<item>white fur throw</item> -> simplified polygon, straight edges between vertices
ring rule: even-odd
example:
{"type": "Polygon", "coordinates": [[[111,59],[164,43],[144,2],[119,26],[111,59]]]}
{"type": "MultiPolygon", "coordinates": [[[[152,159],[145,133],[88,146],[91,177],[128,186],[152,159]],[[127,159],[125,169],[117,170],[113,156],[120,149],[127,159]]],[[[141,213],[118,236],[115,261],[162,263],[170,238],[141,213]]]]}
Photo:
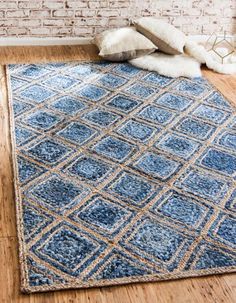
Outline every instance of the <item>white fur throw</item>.
{"type": "Polygon", "coordinates": [[[169,55],[159,52],[155,52],[155,53],[130,60],[129,62],[133,65],[140,68],[152,71],[155,71],[160,74],[165,76],[172,77],[178,77],[182,76],[190,78],[196,77],[200,77],[201,75],[200,63],[196,60],[188,56],[184,55],[169,55]]]}
{"type": "Polygon", "coordinates": [[[156,52],[150,55],[143,56],[129,61],[132,65],[137,67],[152,71],[155,71],[162,75],[172,77],[179,77],[181,76],[190,78],[197,77],[201,76],[200,64],[205,64],[210,69],[218,73],[227,74],[236,74],[236,62],[232,59],[231,63],[227,63],[223,64],[217,61],[211,53],[206,51],[204,47],[192,41],[187,40],[185,46],[185,51],[186,55],[168,55],[160,52],[156,52]]]}
{"type": "Polygon", "coordinates": [[[189,55],[195,58],[199,62],[203,64],[206,64],[207,67],[218,73],[227,74],[236,74],[236,64],[235,62],[222,64],[217,61],[216,60],[212,54],[206,51],[204,47],[192,41],[188,40],[185,45],[185,52],[189,55]]]}

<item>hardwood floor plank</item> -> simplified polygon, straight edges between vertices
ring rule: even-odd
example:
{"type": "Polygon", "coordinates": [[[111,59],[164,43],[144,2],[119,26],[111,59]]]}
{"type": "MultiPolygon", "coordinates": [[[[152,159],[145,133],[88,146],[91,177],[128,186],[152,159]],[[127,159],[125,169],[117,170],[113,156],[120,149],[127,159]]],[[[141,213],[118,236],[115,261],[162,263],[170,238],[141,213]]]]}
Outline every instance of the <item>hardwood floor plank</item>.
{"type": "MultiPolygon", "coordinates": [[[[45,293],[32,294],[28,295],[20,293],[20,282],[18,258],[18,247],[16,234],[15,217],[15,204],[13,190],[13,179],[11,165],[11,153],[6,88],[6,80],[4,74],[4,67],[0,68],[0,78],[2,95],[0,95],[0,134],[1,132],[0,144],[0,213],[0,302],[7,303],[101,303],[214,303],[232,303],[236,302],[236,280],[234,274],[216,275],[211,276],[153,283],[142,283],[111,287],[88,289],[60,291],[45,293]]],[[[91,46],[51,46],[49,47],[0,47],[0,64],[39,62],[85,60],[94,60],[98,59],[96,48],[91,46]]],[[[236,105],[236,76],[219,75],[204,69],[203,73],[228,99],[236,105]]]]}
{"type": "Polygon", "coordinates": [[[23,46],[9,47],[0,47],[0,63],[1,65],[13,63],[25,63],[52,62],[80,60],[95,60],[99,59],[97,52],[97,48],[93,45],[82,45],[84,46],[76,45],[71,45],[67,46],[29,46],[21,47],[23,46]]]}
{"type": "Polygon", "coordinates": [[[230,102],[236,106],[236,75],[226,75],[218,74],[204,68],[203,71],[203,76],[205,76],[218,90],[222,92],[222,93],[230,102]]]}
{"type": "Polygon", "coordinates": [[[0,66],[0,135],[1,133],[0,142],[0,202],[0,237],[12,236],[16,236],[15,215],[15,207],[13,185],[13,177],[11,161],[11,150],[10,137],[9,120],[7,100],[6,81],[5,74],[5,70],[3,66],[0,66]]]}

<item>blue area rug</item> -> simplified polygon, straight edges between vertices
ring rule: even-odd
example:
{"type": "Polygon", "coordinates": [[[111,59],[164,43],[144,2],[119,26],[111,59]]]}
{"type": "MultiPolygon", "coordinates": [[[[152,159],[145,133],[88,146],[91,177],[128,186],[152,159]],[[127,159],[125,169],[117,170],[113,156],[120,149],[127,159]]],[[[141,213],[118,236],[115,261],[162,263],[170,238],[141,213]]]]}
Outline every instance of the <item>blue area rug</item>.
{"type": "Polygon", "coordinates": [[[135,68],[128,64],[116,64],[101,62],[83,62],[79,63],[62,63],[38,65],[10,65],[8,69],[14,168],[22,282],[22,290],[28,292],[110,285],[144,281],[153,281],[235,271],[236,223],[235,219],[236,203],[236,114],[229,102],[203,78],[191,80],[183,78],[173,79],[135,68]]]}

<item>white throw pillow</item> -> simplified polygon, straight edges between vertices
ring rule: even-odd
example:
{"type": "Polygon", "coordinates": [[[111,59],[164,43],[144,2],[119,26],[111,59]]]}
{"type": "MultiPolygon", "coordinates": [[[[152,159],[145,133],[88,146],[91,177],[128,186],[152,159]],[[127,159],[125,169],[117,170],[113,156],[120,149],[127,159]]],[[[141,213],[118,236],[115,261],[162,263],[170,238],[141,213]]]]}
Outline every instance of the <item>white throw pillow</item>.
{"type": "Polygon", "coordinates": [[[95,37],[93,41],[95,45],[96,44],[100,51],[99,54],[102,57],[107,60],[114,61],[123,61],[128,60],[154,52],[157,48],[151,41],[141,34],[133,27],[124,27],[126,28],[114,29],[105,31],[95,37]]]}
{"type": "Polygon", "coordinates": [[[183,53],[183,49],[186,41],[186,37],[184,33],[179,30],[172,25],[153,17],[144,17],[133,22],[137,30],[144,35],[149,39],[157,46],[159,50],[165,53],[175,55],[183,53]]]}

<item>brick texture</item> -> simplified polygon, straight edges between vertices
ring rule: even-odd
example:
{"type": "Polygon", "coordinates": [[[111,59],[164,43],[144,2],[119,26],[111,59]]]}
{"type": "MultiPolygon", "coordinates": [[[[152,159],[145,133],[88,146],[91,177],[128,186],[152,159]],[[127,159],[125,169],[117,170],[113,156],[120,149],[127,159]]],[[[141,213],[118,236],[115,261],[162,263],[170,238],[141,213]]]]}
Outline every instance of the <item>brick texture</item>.
{"type": "Polygon", "coordinates": [[[168,22],[183,30],[187,34],[210,34],[214,31],[221,32],[225,30],[232,34],[236,33],[236,0],[123,0],[93,0],[89,1],[83,0],[22,0],[18,1],[10,0],[0,0],[0,36],[30,37],[89,37],[106,29],[111,28],[128,25],[132,20],[141,16],[155,16],[168,22]]]}

